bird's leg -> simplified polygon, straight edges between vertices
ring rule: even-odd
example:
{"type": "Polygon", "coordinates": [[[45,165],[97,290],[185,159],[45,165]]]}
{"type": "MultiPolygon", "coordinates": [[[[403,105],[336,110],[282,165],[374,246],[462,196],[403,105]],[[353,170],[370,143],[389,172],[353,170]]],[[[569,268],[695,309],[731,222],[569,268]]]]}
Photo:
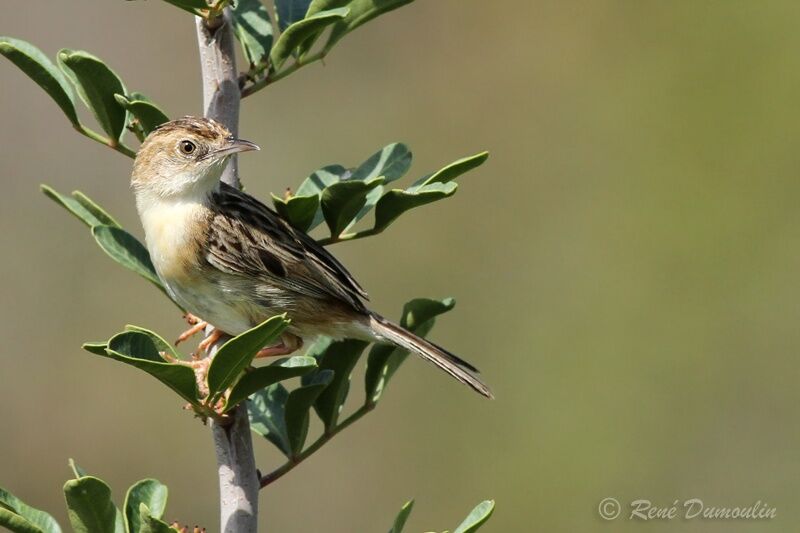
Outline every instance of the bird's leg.
{"type": "Polygon", "coordinates": [[[211,346],[221,338],[223,334],[219,330],[215,328],[205,339],[198,344],[197,351],[193,355],[194,359],[198,359],[203,352],[209,350],[211,346]]]}
{"type": "Polygon", "coordinates": [[[174,343],[176,346],[203,330],[208,324],[206,321],[204,321],[192,314],[187,312],[183,317],[191,327],[182,333],[174,343]]]}
{"type": "Polygon", "coordinates": [[[261,349],[255,356],[255,358],[261,358],[285,355],[288,355],[301,348],[303,344],[302,338],[290,333],[284,333],[281,337],[281,342],[271,346],[261,349]]]}

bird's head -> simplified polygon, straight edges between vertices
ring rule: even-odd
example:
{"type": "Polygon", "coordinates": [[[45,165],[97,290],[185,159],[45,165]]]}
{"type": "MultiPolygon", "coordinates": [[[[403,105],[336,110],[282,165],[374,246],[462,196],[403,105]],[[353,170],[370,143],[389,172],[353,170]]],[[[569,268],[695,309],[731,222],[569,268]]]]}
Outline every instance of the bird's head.
{"type": "Polygon", "coordinates": [[[229,157],[235,153],[260,149],[255,143],[235,138],[222,124],[210,119],[187,116],[161,125],[149,134],[138,151],[135,159],[131,182],[137,196],[144,195],[163,199],[189,197],[208,192],[216,186],[229,157]]]}

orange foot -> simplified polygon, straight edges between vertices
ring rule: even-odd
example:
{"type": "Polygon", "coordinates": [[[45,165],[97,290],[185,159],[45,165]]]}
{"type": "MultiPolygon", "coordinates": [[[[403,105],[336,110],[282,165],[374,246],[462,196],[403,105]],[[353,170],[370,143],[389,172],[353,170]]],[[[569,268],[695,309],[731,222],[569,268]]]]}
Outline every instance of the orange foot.
{"type": "Polygon", "coordinates": [[[261,358],[288,355],[301,348],[303,344],[301,337],[288,333],[283,333],[281,342],[277,344],[261,349],[255,356],[255,358],[261,358]]]}
{"type": "Polygon", "coordinates": [[[190,338],[196,334],[204,330],[208,324],[207,322],[200,319],[190,313],[185,313],[184,318],[191,327],[180,335],[174,344],[176,346],[190,338]]]}
{"type": "Polygon", "coordinates": [[[197,351],[192,355],[196,359],[200,357],[204,351],[208,351],[224,334],[217,329],[213,329],[211,333],[202,341],[198,345],[197,351]]]}

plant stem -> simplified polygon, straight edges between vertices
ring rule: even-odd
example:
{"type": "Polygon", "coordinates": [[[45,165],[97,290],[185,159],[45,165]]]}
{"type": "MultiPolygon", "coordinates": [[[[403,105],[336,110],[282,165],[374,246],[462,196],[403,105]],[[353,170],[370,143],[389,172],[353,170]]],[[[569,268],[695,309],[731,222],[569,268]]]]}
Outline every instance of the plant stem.
{"type": "Polygon", "coordinates": [[[241,91],[241,98],[249,96],[269,85],[289,75],[307,65],[323,59],[327,52],[323,49],[311,55],[302,57],[281,71],[271,75],[268,74],[264,77],[256,81],[251,85],[243,88],[241,91]]]}
{"type": "Polygon", "coordinates": [[[135,158],[136,152],[128,147],[118,142],[114,142],[100,134],[81,124],[75,126],[76,131],[89,138],[99,143],[109,147],[131,158],[135,158]]]}
{"type": "Polygon", "coordinates": [[[260,482],[260,487],[263,488],[272,483],[290,471],[315,452],[330,440],[337,434],[373,410],[376,404],[372,402],[367,402],[343,421],[331,430],[324,433],[313,443],[299,454],[275,470],[261,477],[260,482]]]}
{"type": "MultiPolygon", "coordinates": [[[[220,493],[220,531],[224,533],[255,533],[257,529],[259,480],[256,468],[249,421],[246,406],[243,402],[230,412],[230,419],[227,424],[211,418],[211,425],[218,465],[220,493]]],[[[222,123],[236,136],[238,130],[240,99],[230,9],[226,7],[222,16],[205,20],[196,16],[196,27],[202,74],[204,107],[205,115],[222,123]]],[[[222,181],[236,187],[240,187],[235,156],[222,175],[222,181]]],[[[211,357],[218,347],[219,342],[212,352],[211,357]]]]}

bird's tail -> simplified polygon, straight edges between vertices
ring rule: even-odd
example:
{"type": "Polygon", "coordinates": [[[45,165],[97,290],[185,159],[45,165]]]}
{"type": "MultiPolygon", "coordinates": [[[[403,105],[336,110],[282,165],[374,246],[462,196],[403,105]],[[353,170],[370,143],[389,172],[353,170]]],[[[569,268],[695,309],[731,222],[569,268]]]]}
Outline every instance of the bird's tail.
{"type": "Polygon", "coordinates": [[[439,346],[372,312],[369,318],[369,327],[375,335],[401,348],[414,353],[435,365],[459,381],[467,385],[482,395],[490,399],[495,398],[488,386],[474,374],[478,372],[475,367],[439,346]]]}

